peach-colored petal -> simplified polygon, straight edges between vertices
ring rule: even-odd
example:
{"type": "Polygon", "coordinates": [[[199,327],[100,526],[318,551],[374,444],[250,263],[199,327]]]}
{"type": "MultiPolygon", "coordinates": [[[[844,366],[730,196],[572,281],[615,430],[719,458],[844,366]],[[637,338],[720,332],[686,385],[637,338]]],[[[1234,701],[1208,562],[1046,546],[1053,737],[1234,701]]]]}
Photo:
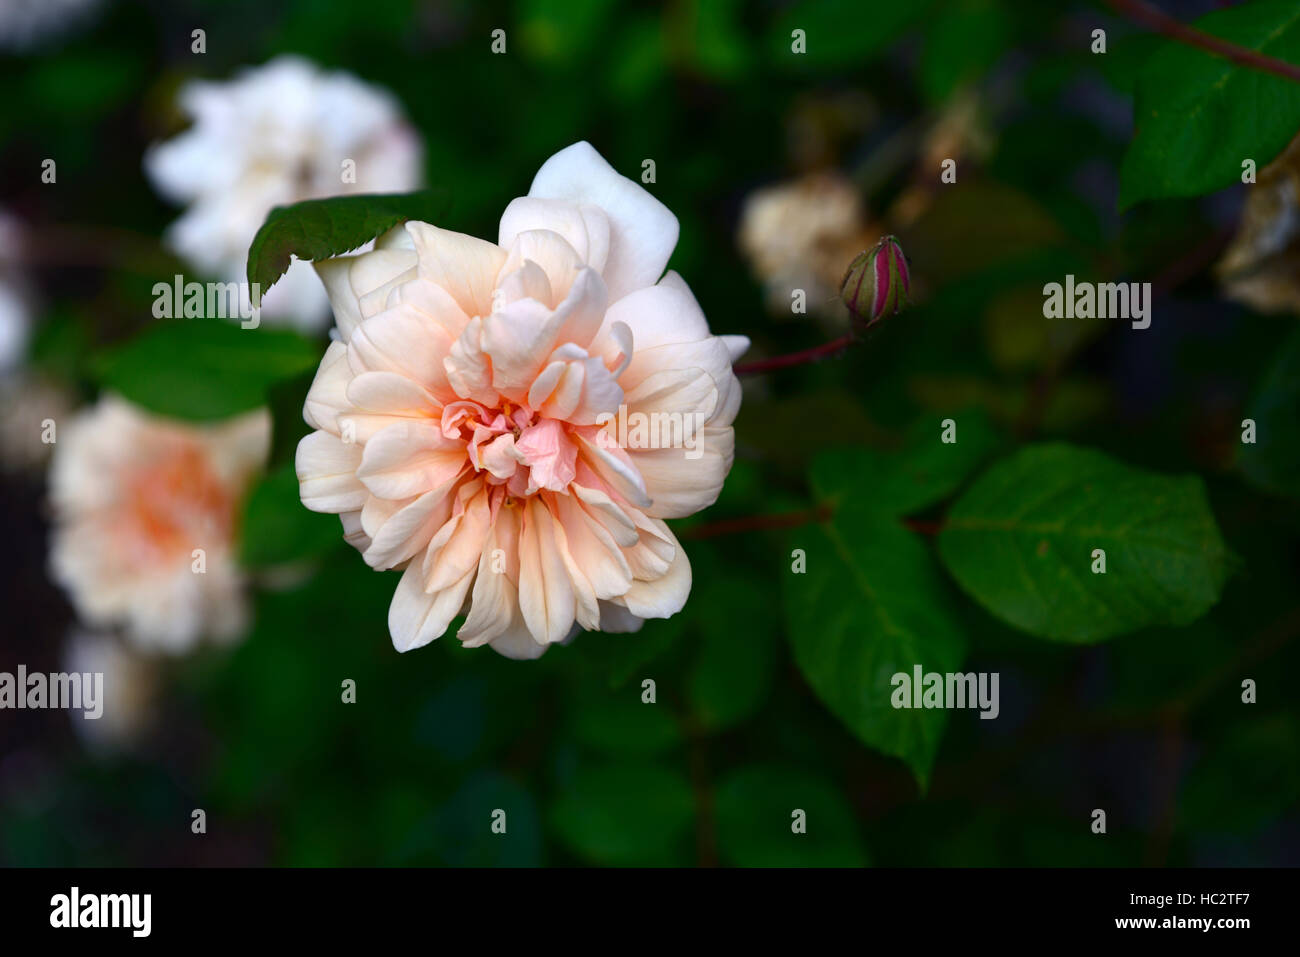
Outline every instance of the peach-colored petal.
{"type": "Polygon", "coordinates": [[[505,657],[518,660],[533,660],[540,657],[550,646],[536,640],[527,626],[520,622],[511,626],[502,634],[489,642],[490,647],[505,657]]]}
{"type": "Polygon", "coordinates": [[[416,260],[412,251],[407,249],[377,250],[368,255],[358,256],[349,271],[349,281],[358,292],[358,305],[361,320],[373,316],[387,307],[395,290],[417,277],[416,260]]]}
{"type": "Polygon", "coordinates": [[[487,492],[482,482],[466,482],[458,491],[451,515],[431,540],[423,561],[423,570],[426,577],[426,588],[435,591],[449,586],[477,568],[491,525],[491,512],[487,492]]]}
{"type": "MultiPolygon", "coordinates": [[[[548,230],[531,230],[519,234],[511,244],[503,271],[503,276],[512,276],[531,264],[546,277],[546,294],[531,297],[553,309],[567,297],[580,269],[589,268],[598,276],[598,270],[587,265],[579,254],[562,235],[548,230]]],[[[506,302],[513,298],[507,294],[506,302]]],[[[538,285],[535,278],[531,284],[538,285]]]]}
{"type": "Polygon", "coordinates": [[[630,514],[638,529],[638,539],[635,545],[623,550],[635,579],[645,581],[654,581],[667,573],[679,549],[675,540],[662,521],[650,518],[638,510],[633,510],[630,514]]]}
{"type": "Polygon", "coordinates": [[[522,454],[516,449],[514,436],[510,433],[502,433],[494,439],[479,452],[474,450],[477,446],[471,448],[471,462],[478,468],[484,469],[497,479],[507,479],[514,475],[517,468],[524,460],[522,454]]]}
{"type": "Polygon", "coordinates": [[[347,256],[318,261],[312,264],[325,289],[334,315],[335,323],[343,342],[361,320],[359,300],[350,283],[348,274],[351,264],[347,256]]]}
{"type": "Polygon", "coordinates": [[[608,252],[602,273],[613,302],[636,290],[654,284],[661,276],[678,238],[678,220],[665,206],[638,184],[619,174],[587,142],[579,142],[561,151],[545,162],[535,177],[529,192],[530,197],[561,199],[596,206],[604,212],[609,222],[608,252]]]}
{"type": "Polygon", "coordinates": [[[557,359],[548,363],[534,380],[527,394],[527,404],[533,408],[540,408],[552,395],[555,391],[566,371],[568,365],[565,361],[557,359]]]}
{"type": "Polygon", "coordinates": [[[607,433],[600,429],[592,428],[573,429],[573,435],[578,446],[581,458],[609,488],[637,507],[647,507],[651,501],[642,478],[625,450],[608,441],[607,433]]]}
{"type": "Polygon", "coordinates": [[[724,335],[718,337],[726,347],[733,363],[737,361],[743,356],[750,346],[750,341],[748,337],[737,335],[724,335]]]}
{"type": "MultiPolygon", "coordinates": [[[[533,260],[526,260],[515,269],[508,260],[498,287],[499,298],[502,305],[524,299],[531,299],[548,306],[552,306],[556,303],[550,282],[544,269],[533,260]]],[[[571,285],[571,280],[566,286],[571,285]]]]}
{"type": "Polygon", "coordinates": [[[300,484],[300,495],[304,505],[311,510],[321,512],[342,512],[361,508],[368,493],[357,477],[356,472],[361,461],[362,451],[358,445],[343,443],[338,437],[322,431],[316,431],[304,437],[298,445],[295,461],[295,468],[300,484]]]}
{"type": "Polygon", "coordinates": [[[602,601],[600,604],[601,630],[608,633],[618,634],[639,632],[646,620],[633,614],[621,603],[614,601],[602,601]]]}
{"type": "MultiPolygon", "coordinates": [[[[635,341],[631,329],[624,322],[616,320],[609,324],[603,335],[604,342],[603,347],[594,342],[591,350],[606,357],[609,370],[616,379],[620,377],[630,363],[634,352],[635,341]]],[[[598,340],[603,337],[598,333],[598,340]]]]}
{"type": "MultiPolygon", "coordinates": [[[[559,359],[547,366],[529,393],[529,405],[534,406],[541,415],[579,425],[594,425],[601,421],[602,416],[615,413],[624,400],[624,392],[616,379],[600,357],[587,357],[579,351],[573,358],[559,359]],[[552,373],[557,363],[560,367],[558,376],[552,373]]],[[[568,349],[578,350],[576,346],[565,346],[552,355],[560,356],[568,349]]]]}
{"type": "Polygon", "coordinates": [[[416,278],[397,287],[390,296],[391,305],[404,305],[416,309],[443,329],[450,340],[458,337],[470,319],[447,290],[427,280],[416,278]]]}
{"type": "Polygon", "coordinates": [[[556,496],[554,501],[559,523],[566,533],[566,546],[576,565],[589,580],[598,599],[603,600],[619,597],[626,593],[632,582],[632,572],[624,554],[618,544],[602,524],[585,510],[572,496],[556,496]]]}
{"type": "Polygon", "coordinates": [[[433,593],[428,593],[424,590],[421,564],[413,561],[402,575],[389,609],[389,627],[394,646],[400,652],[408,651],[425,645],[444,634],[451,621],[460,611],[472,583],[473,573],[469,573],[451,586],[433,593]]]}
{"type": "MultiPolygon", "coordinates": [[[[452,496],[450,492],[458,477],[454,477],[442,485],[403,503],[377,525],[371,542],[363,551],[363,559],[373,568],[380,570],[396,567],[423,551],[450,516],[452,496]]],[[[372,508],[369,516],[373,527],[376,517],[376,510],[372,508]]]]}
{"type": "Polygon", "coordinates": [[[483,319],[474,316],[469,322],[444,359],[443,364],[449,383],[459,397],[495,407],[500,395],[492,384],[492,364],[482,344],[483,332],[483,319]]]}
{"type": "Polygon", "coordinates": [[[546,506],[538,497],[527,499],[520,538],[520,569],[519,598],[523,618],[530,632],[539,643],[548,644],[564,640],[575,620],[575,598],[572,583],[557,545],[554,520],[546,506]]]}
{"type": "Polygon", "coordinates": [[[355,410],[375,414],[416,417],[420,416],[431,417],[440,416],[441,404],[434,395],[412,380],[398,373],[382,372],[361,372],[348,383],[347,398],[355,410]]]}
{"type": "Polygon", "coordinates": [[[672,534],[664,526],[664,530],[674,547],[674,554],[669,568],[666,573],[651,580],[635,580],[622,600],[630,613],[642,618],[668,618],[682,609],[689,595],[691,584],[691,568],[685,552],[672,534]]]}
{"type": "Polygon", "coordinates": [[[649,416],[699,417],[701,423],[712,417],[718,402],[718,391],[711,376],[701,368],[681,368],[655,372],[642,379],[637,386],[626,393],[625,402],[628,412],[649,416]]]}
{"type": "Polygon", "coordinates": [[[415,501],[415,497],[403,500],[391,500],[370,495],[361,509],[359,517],[362,530],[373,541],[380,533],[384,525],[398,512],[415,501]]]}
{"type": "Polygon", "coordinates": [[[704,426],[694,437],[695,449],[670,448],[641,450],[629,449],[629,455],[643,479],[652,504],[644,509],[647,515],[657,518],[678,518],[691,515],[715,502],[734,459],[734,433],[732,429],[704,426]],[[699,458],[687,458],[696,454],[699,458]]]}
{"type": "Polygon", "coordinates": [[[529,643],[543,650],[546,646],[535,643],[523,622],[518,601],[520,508],[514,507],[500,508],[491,526],[480,558],[471,600],[471,609],[457,637],[469,648],[494,642],[511,630],[521,630],[529,643]]]}
{"type": "MultiPolygon", "coordinates": [[[[574,619],[576,624],[583,629],[591,631],[599,630],[600,621],[597,593],[588,574],[589,569],[584,569],[575,557],[574,552],[569,543],[570,532],[578,533],[580,528],[567,529],[556,514],[552,528],[554,533],[554,546],[558,553],[568,577],[574,601],[574,619]]],[[[551,507],[556,507],[556,503],[551,502],[551,507]]]]}
{"type": "Polygon", "coordinates": [[[447,291],[467,317],[486,316],[491,312],[493,290],[506,257],[505,251],[492,243],[423,223],[408,222],[406,228],[412,239],[419,260],[418,275],[447,291]]]}
{"type": "Polygon", "coordinates": [[[355,474],[373,495],[390,499],[406,498],[443,485],[466,468],[465,444],[461,439],[447,439],[438,423],[431,421],[406,420],[380,430],[365,445],[360,465],[355,474]]]}
{"type": "Polygon", "coordinates": [[[431,317],[408,303],[401,303],[365,320],[355,328],[347,347],[350,366],[356,374],[369,371],[398,373],[448,401],[454,398],[441,363],[455,337],[431,317]]]}
{"type": "Polygon", "coordinates": [[[638,347],[632,361],[619,381],[626,391],[634,391],[648,377],[664,370],[699,368],[710,374],[718,394],[718,399],[708,424],[728,427],[737,413],[741,399],[741,385],[732,370],[730,355],[725,344],[714,337],[695,342],[667,344],[643,349],[638,347]]]}
{"type": "Polygon", "coordinates": [[[375,250],[366,253],[338,257],[312,263],[326,290],[342,341],[347,342],[353,329],[366,317],[378,310],[371,305],[384,296],[393,285],[414,276],[417,257],[402,227],[396,227],[377,241],[375,250]],[[363,301],[372,307],[367,311],[363,306],[363,301]]]}
{"type": "Polygon", "coordinates": [[[621,298],[612,302],[605,315],[602,336],[616,322],[621,322],[628,326],[638,351],[668,344],[694,342],[710,338],[711,334],[702,310],[689,289],[676,273],[670,271],[659,284],[640,288],[621,298]]]}
{"type": "Polygon", "coordinates": [[[505,249],[511,249],[520,234],[532,230],[548,230],[559,234],[576,252],[581,262],[598,271],[603,271],[608,256],[610,227],[608,218],[601,209],[593,205],[530,196],[517,198],[508,205],[500,223],[498,244],[505,249]]]}
{"type": "Polygon", "coordinates": [[[544,419],[524,430],[513,445],[531,471],[529,489],[549,489],[555,491],[565,491],[576,475],[575,466],[578,448],[569,437],[560,421],[555,419],[544,419]]]}
{"type": "Polygon", "coordinates": [[[638,540],[637,526],[628,513],[603,492],[575,483],[571,488],[571,492],[582,504],[587,515],[597,521],[620,547],[629,547],[635,545],[638,540]]]}
{"type": "Polygon", "coordinates": [[[555,347],[565,342],[585,347],[599,329],[605,306],[605,290],[598,274],[584,266],[578,273],[566,298],[553,310],[535,300],[523,299],[508,304],[483,321],[481,347],[491,360],[493,387],[521,402],[555,347]]]}
{"type": "Polygon", "coordinates": [[[361,523],[361,509],[345,512],[339,514],[344,532],[344,540],[359,551],[364,552],[370,547],[371,540],[364,530],[361,523]]]}
{"type": "Polygon", "coordinates": [[[304,406],[304,419],[311,427],[339,435],[337,415],[349,408],[346,391],[353,374],[347,360],[347,347],[343,342],[330,342],[308,393],[304,406]]]}

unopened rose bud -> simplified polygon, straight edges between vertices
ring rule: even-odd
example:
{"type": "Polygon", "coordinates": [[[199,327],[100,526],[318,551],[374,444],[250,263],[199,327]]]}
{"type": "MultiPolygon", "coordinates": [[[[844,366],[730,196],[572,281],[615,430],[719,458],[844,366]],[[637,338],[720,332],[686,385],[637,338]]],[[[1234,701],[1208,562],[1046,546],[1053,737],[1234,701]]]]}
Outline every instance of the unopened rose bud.
{"type": "Polygon", "coordinates": [[[849,266],[841,285],[841,298],[852,314],[869,325],[900,310],[909,304],[910,279],[906,258],[896,238],[891,235],[882,238],[870,249],[859,254],[849,266]]]}

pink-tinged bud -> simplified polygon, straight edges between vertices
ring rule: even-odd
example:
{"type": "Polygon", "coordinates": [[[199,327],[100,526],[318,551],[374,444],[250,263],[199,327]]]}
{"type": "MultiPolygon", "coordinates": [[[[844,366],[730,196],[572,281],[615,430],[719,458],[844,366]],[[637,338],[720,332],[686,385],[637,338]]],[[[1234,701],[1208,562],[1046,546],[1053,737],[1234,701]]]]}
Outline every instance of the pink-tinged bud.
{"type": "Polygon", "coordinates": [[[889,234],[879,240],[876,245],[858,255],[849,266],[841,286],[841,298],[852,314],[869,325],[906,307],[910,301],[910,277],[905,256],[896,238],[889,234]]]}

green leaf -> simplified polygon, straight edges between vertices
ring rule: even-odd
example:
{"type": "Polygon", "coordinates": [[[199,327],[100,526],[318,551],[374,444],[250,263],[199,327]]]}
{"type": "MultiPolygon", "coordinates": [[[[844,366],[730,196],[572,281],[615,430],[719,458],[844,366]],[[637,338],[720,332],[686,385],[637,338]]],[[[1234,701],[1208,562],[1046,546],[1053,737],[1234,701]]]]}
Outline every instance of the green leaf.
{"type": "Polygon", "coordinates": [[[1217,601],[1234,562],[1219,533],[1200,477],[1167,477],[1132,468],[1095,451],[1058,443],[1028,447],[992,467],[954,504],[939,539],[940,556],[963,589],[998,618],[1035,636],[1066,642],[1095,642],[1153,625],[1185,625],[1200,617],[1217,601]],[[1093,573],[1094,548],[1105,551],[1105,573],[1093,573]]]}
{"type": "Polygon", "coordinates": [[[777,616],[772,594],[765,592],[754,593],[752,577],[738,572],[723,572],[700,581],[693,608],[702,634],[697,655],[687,676],[686,693],[693,713],[705,730],[715,731],[734,726],[757,713],[767,698],[775,670],[777,616]],[[736,603],[734,596],[753,593],[746,602],[736,603]]]}
{"type": "Polygon", "coordinates": [[[768,36],[768,47],[775,63],[795,69],[806,66],[847,67],[858,68],[884,51],[924,17],[934,0],[911,0],[899,3],[894,0],[802,0],[785,8],[771,25],[768,36]],[[796,53],[792,50],[793,30],[802,30],[806,43],[806,53],[796,53]]]}
{"type": "Polygon", "coordinates": [[[642,703],[640,686],[629,686],[617,691],[588,686],[572,703],[572,723],[575,737],[588,747],[617,756],[646,755],[666,750],[680,744],[681,735],[675,718],[666,706],[642,703]]]}
{"type": "Polygon", "coordinates": [[[34,329],[28,353],[31,365],[44,375],[66,382],[76,381],[85,364],[92,340],[89,317],[78,311],[57,307],[50,311],[34,329]]]}
{"type": "Polygon", "coordinates": [[[342,529],[336,516],[311,512],[301,504],[298,479],[292,464],[280,468],[265,476],[248,497],[243,514],[240,553],[241,563],[246,567],[263,567],[307,560],[318,557],[338,547],[342,540],[342,529]]]}
{"type": "Polygon", "coordinates": [[[927,672],[953,673],[960,666],[965,652],[966,640],[950,610],[953,598],[929,550],[920,539],[895,522],[850,499],[839,505],[830,521],[797,532],[790,538],[791,547],[805,550],[807,571],[785,575],[787,628],[798,667],[821,700],[867,745],[905,760],[924,789],[948,714],[942,709],[893,708],[891,678],[899,672],[910,674],[918,663],[927,672]]]}
{"type": "Polygon", "coordinates": [[[744,6],[741,0],[696,0],[691,6],[690,20],[684,18],[673,25],[681,30],[682,36],[673,38],[691,51],[690,63],[704,75],[724,81],[736,80],[747,72],[751,57],[746,30],[743,25],[744,6]]]}
{"type": "Polygon", "coordinates": [[[976,78],[997,61],[1010,41],[1012,24],[1007,13],[996,0],[959,0],[948,5],[941,16],[934,19],[926,40],[920,70],[920,80],[923,91],[931,101],[942,101],[962,83],[976,78]]]}
{"type": "Polygon", "coordinates": [[[1131,95],[1135,93],[1142,68],[1149,59],[1162,48],[1163,38],[1155,34],[1138,33],[1120,37],[1109,37],[1106,55],[1096,57],[1095,62],[1102,75],[1120,92],[1131,95]]]}
{"type": "Polygon", "coordinates": [[[483,771],[468,779],[436,814],[433,828],[438,863],[453,867],[534,867],[541,864],[542,846],[539,816],[531,795],[515,781],[494,771],[483,771]],[[497,833],[490,826],[498,809],[505,812],[505,833],[497,833]],[[470,820],[483,826],[466,826],[470,820]]]}
{"type": "Polygon", "coordinates": [[[524,50],[538,60],[548,61],[571,62],[598,42],[605,30],[613,6],[610,0],[522,0],[518,5],[517,16],[524,50]]]}
{"type": "Polygon", "coordinates": [[[596,678],[603,678],[609,690],[621,688],[634,677],[640,678],[645,668],[668,652],[682,636],[685,626],[685,616],[678,615],[667,619],[647,619],[639,631],[632,633],[582,633],[565,650],[567,656],[589,669],[596,678]]]}
{"type": "Polygon", "coordinates": [[[322,260],[355,250],[398,224],[410,220],[434,222],[445,212],[446,200],[443,191],[426,190],[408,194],[360,195],[309,200],[272,209],[250,245],[247,267],[248,282],[256,284],[263,296],[287,270],[294,256],[306,260],[322,260]]]}
{"type": "Polygon", "coordinates": [[[923,265],[928,279],[939,291],[949,284],[964,280],[976,281],[985,273],[1004,270],[1008,275],[999,278],[998,285],[1021,269],[1021,274],[1041,275],[1045,267],[1055,271],[1062,261],[1075,261],[1065,246],[1068,236],[1038,195],[1002,182],[970,176],[945,189],[943,202],[934,204],[909,226],[902,238],[910,260],[923,265]]]}
{"type": "Polygon", "coordinates": [[[623,13],[619,34],[611,43],[615,55],[608,76],[609,88],[619,102],[626,104],[644,98],[662,78],[668,58],[665,52],[665,39],[660,24],[651,16],[635,16],[623,13]]]}
{"type": "Polygon", "coordinates": [[[934,504],[954,493],[962,483],[987,457],[997,444],[997,437],[984,412],[974,409],[953,416],[956,442],[942,442],[943,419],[936,417],[917,421],[909,430],[902,447],[894,452],[862,447],[845,447],[822,451],[813,459],[811,477],[814,493],[819,502],[833,505],[847,498],[859,499],[862,506],[892,516],[912,514],[934,504]]]}
{"type": "Polygon", "coordinates": [[[801,471],[807,467],[807,449],[829,446],[844,442],[846,436],[865,436],[879,430],[866,413],[859,397],[846,389],[825,388],[800,394],[756,398],[746,403],[746,415],[739,417],[736,424],[737,447],[753,448],[767,467],[778,466],[801,471]],[[790,435],[799,435],[800,443],[789,442],[790,435]]]}
{"type": "MultiPolygon", "coordinates": [[[[1201,195],[1240,181],[1243,159],[1253,159],[1260,168],[1277,156],[1300,128],[1300,84],[1254,69],[1240,66],[1183,43],[1169,41],[1147,61],[1138,78],[1135,111],[1136,134],[1121,166],[1120,209],[1147,199],[1201,195]]],[[[1210,13],[1194,23],[1197,28],[1247,48],[1292,63],[1300,63],[1300,7],[1291,0],[1265,0],[1210,13]]]]}
{"type": "Polygon", "coordinates": [[[158,414],[195,421],[217,420],[264,405],[270,385],[302,374],[318,364],[321,350],[315,343],[291,331],[265,328],[247,329],[219,320],[160,320],[136,338],[97,357],[94,368],[101,385],[158,414]]]}
{"type": "Polygon", "coordinates": [[[1300,331],[1291,334],[1267,372],[1249,406],[1247,416],[1255,421],[1255,443],[1241,445],[1237,460],[1242,472],[1251,483],[1268,491],[1291,496],[1300,495],[1300,456],[1295,453],[1300,447],[1300,331]]]}
{"type": "Polygon", "coordinates": [[[867,862],[851,807],[840,792],[825,779],[797,768],[763,765],[734,771],[720,782],[714,803],[719,850],[728,863],[743,867],[859,867],[867,862]],[[795,810],[804,811],[804,833],[792,829],[795,810]]]}
{"type": "Polygon", "coordinates": [[[628,765],[581,769],[551,809],[551,822],[564,844],[584,858],[597,863],[646,865],[672,862],[674,846],[684,842],[694,816],[694,799],[688,783],[679,773],[650,765],[628,765]]]}
{"type": "Polygon", "coordinates": [[[484,747],[486,734],[489,686],[482,676],[462,672],[452,677],[445,685],[432,693],[421,709],[417,725],[413,729],[413,739],[437,756],[453,763],[464,763],[473,758],[484,747]]]}
{"type": "Polygon", "coordinates": [[[123,50],[95,49],[37,58],[24,75],[27,86],[24,97],[45,117],[56,117],[65,122],[74,120],[84,122],[128,98],[139,84],[142,64],[123,50]]]}
{"type": "MultiPolygon", "coordinates": [[[[1179,816],[1181,825],[1213,833],[1248,833],[1266,826],[1300,801],[1300,725],[1292,714],[1277,713],[1250,719],[1249,723],[1232,728],[1207,748],[1188,772],[1179,801],[1179,816]]],[[[1250,712],[1255,705],[1241,710],[1250,712]]]]}

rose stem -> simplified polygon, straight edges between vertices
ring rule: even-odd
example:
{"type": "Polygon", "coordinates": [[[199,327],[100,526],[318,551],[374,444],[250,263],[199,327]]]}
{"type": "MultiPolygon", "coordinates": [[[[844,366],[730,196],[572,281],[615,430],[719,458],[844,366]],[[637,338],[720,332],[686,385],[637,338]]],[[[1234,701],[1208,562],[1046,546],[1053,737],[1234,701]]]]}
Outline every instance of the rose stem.
{"type": "Polygon", "coordinates": [[[1172,39],[1204,50],[1238,64],[1275,75],[1296,82],[1300,82],[1300,66],[1257,52],[1204,32],[1181,22],[1143,0],[1108,0],[1111,7],[1133,21],[1172,39]]]}

